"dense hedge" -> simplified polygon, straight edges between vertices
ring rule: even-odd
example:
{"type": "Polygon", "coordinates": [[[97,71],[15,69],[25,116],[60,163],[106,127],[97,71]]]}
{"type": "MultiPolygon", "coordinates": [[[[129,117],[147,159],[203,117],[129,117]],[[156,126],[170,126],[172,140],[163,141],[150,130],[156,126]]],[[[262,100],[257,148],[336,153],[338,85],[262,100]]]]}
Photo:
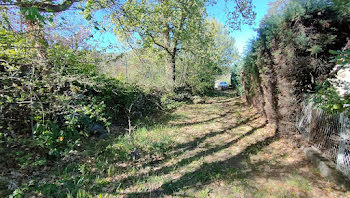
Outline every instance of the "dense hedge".
{"type": "Polygon", "coordinates": [[[242,72],[242,82],[245,94],[245,98],[248,102],[257,106],[266,116],[270,123],[277,124],[281,130],[289,131],[300,109],[300,105],[306,93],[315,93],[319,84],[324,80],[328,78],[335,65],[332,61],[332,56],[328,50],[340,50],[346,45],[350,30],[350,14],[344,12],[336,1],[322,0],[317,1],[303,0],[290,1],[283,9],[265,17],[259,26],[257,39],[252,41],[250,46],[250,50],[244,61],[244,66],[242,72]]]}

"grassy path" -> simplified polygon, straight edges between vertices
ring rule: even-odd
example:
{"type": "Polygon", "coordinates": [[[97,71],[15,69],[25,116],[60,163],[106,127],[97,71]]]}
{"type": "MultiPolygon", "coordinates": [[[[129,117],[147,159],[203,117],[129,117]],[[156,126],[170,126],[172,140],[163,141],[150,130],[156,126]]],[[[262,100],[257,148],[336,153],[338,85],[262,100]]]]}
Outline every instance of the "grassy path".
{"type": "Polygon", "coordinates": [[[26,188],[25,193],[37,197],[100,197],[350,197],[349,192],[343,192],[333,184],[321,178],[318,173],[305,158],[300,149],[294,147],[288,140],[276,138],[272,127],[266,124],[253,108],[247,106],[238,98],[228,93],[223,93],[222,96],[206,98],[204,104],[197,104],[185,105],[152,126],[139,128],[132,137],[118,135],[115,129],[110,136],[102,140],[96,139],[89,142],[78,152],[72,154],[69,159],[63,159],[54,168],[43,170],[44,174],[39,173],[33,185],[26,188]],[[132,160],[130,154],[137,153],[136,159],[132,160]]]}
{"type": "Polygon", "coordinates": [[[317,172],[304,157],[303,153],[286,140],[275,138],[273,128],[267,125],[254,109],[246,106],[241,101],[228,93],[220,97],[207,98],[204,104],[185,105],[174,112],[171,120],[166,124],[170,126],[167,132],[176,140],[174,146],[164,158],[144,164],[139,164],[141,174],[133,175],[138,179],[120,193],[124,196],[149,197],[157,197],[161,196],[168,197],[176,196],[181,197],[345,197],[350,195],[336,189],[334,185],[321,178],[317,172]]]}

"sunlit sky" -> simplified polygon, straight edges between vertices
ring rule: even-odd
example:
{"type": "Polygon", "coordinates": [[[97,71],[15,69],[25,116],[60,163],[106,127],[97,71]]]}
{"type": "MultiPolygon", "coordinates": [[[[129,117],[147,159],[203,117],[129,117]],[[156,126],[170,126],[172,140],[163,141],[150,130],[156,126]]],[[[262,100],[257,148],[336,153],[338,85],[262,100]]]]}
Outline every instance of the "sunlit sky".
{"type": "MultiPolygon", "coordinates": [[[[231,35],[234,39],[235,37],[236,45],[236,46],[240,53],[242,54],[245,47],[250,38],[254,38],[256,35],[256,31],[253,30],[259,26],[259,22],[264,16],[267,12],[268,8],[268,3],[274,1],[272,0],[253,0],[253,3],[255,7],[255,10],[257,14],[255,22],[255,25],[250,26],[248,25],[244,25],[241,29],[240,31],[232,31],[231,35]]],[[[225,12],[223,12],[223,11],[225,7],[224,0],[219,0],[219,2],[216,6],[208,8],[209,17],[214,17],[224,24],[225,20],[225,12]]]]}
{"type": "MultiPolygon", "coordinates": [[[[256,32],[255,30],[259,25],[260,20],[262,19],[267,12],[269,2],[274,0],[253,0],[253,4],[254,4],[257,15],[256,17],[255,24],[251,26],[247,25],[242,26],[240,30],[235,31],[231,31],[231,36],[235,39],[236,43],[236,47],[241,54],[243,53],[246,45],[248,41],[256,36],[256,32]]],[[[225,23],[225,0],[219,0],[217,4],[213,6],[208,7],[208,13],[210,18],[214,18],[218,19],[221,23],[225,23]]],[[[109,45],[116,45],[119,43],[113,33],[107,32],[102,33],[102,34],[95,31],[94,34],[95,39],[99,39],[99,46],[103,48],[109,45]]],[[[107,52],[111,52],[115,50],[107,50],[107,52]]],[[[227,6],[230,7],[230,5],[227,6]]]]}

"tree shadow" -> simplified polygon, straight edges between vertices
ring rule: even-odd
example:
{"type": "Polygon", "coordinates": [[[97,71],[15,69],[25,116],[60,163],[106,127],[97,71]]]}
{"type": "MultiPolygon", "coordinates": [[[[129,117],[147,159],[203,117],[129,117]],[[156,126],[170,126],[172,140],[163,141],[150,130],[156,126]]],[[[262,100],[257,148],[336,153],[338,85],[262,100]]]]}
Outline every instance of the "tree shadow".
{"type": "MultiPolygon", "coordinates": [[[[244,138],[248,136],[253,134],[256,130],[263,128],[267,125],[266,124],[262,124],[261,126],[255,127],[249,131],[224,145],[205,150],[197,153],[193,156],[186,158],[185,158],[173,165],[169,166],[165,166],[161,168],[154,171],[151,171],[147,173],[135,176],[130,176],[118,182],[122,183],[123,188],[126,188],[131,186],[134,185],[134,181],[141,178],[146,177],[150,175],[164,175],[168,174],[176,168],[183,167],[203,157],[208,156],[215,153],[228,148],[244,138]]],[[[187,150],[191,150],[196,146],[193,146],[186,149],[187,150]]],[[[227,129],[219,132],[217,133],[223,133],[227,131],[227,129]]],[[[166,161],[162,161],[163,165],[166,161]]],[[[234,126],[233,126],[229,128],[234,128],[234,126]]]]}
{"type": "MultiPolygon", "coordinates": [[[[174,123],[175,124],[169,123],[174,120],[179,120],[189,119],[190,117],[188,116],[175,114],[173,113],[168,113],[156,114],[158,115],[154,117],[156,118],[150,118],[142,121],[142,125],[147,125],[143,123],[147,123],[148,126],[163,124],[178,127],[190,126],[199,124],[203,124],[211,122],[225,117],[231,114],[236,112],[235,110],[231,109],[227,111],[223,112],[225,113],[214,114],[218,116],[216,116],[212,118],[204,120],[192,122],[188,122],[174,123]]],[[[233,100],[232,98],[224,101],[216,101],[212,103],[208,103],[210,104],[214,104],[219,103],[217,104],[232,102],[233,100]]],[[[235,102],[234,104],[230,104],[230,106],[235,107],[235,106],[239,107],[244,106],[244,103],[240,102],[235,102]]],[[[198,107],[192,107],[194,109],[198,109],[198,107]]],[[[190,108],[192,108],[191,107],[187,107],[190,108]]]]}
{"type": "MultiPolygon", "coordinates": [[[[231,110],[233,109],[230,110],[220,114],[219,115],[209,119],[199,121],[191,122],[185,122],[181,123],[171,124],[171,126],[182,127],[187,126],[191,126],[195,125],[204,124],[226,117],[230,114],[236,113],[235,112],[235,110],[231,110]]],[[[258,114],[253,114],[256,115],[258,114]]]]}
{"type": "MultiPolygon", "coordinates": [[[[266,124],[262,124],[257,127],[255,121],[253,125],[248,124],[260,118],[258,113],[249,113],[249,117],[241,117],[240,114],[234,114],[238,108],[244,105],[231,99],[225,99],[225,98],[217,103],[229,103],[230,109],[226,109],[223,104],[218,107],[223,110],[219,113],[216,113],[216,117],[201,121],[187,123],[173,124],[169,123],[174,120],[183,120],[189,118],[185,115],[171,114],[164,115],[155,122],[148,121],[147,127],[157,127],[157,125],[162,124],[175,127],[175,129],[181,127],[208,123],[213,121],[223,125],[219,130],[211,130],[193,140],[180,144],[175,145],[168,150],[169,155],[162,156],[156,160],[149,158],[145,159],[145,161],[138,161],[127,163],[128,167],[117,168],[120,169],[125,169],[125,172],[119,172],[123,174],[123,178],[117,178],[112,182],[106,182],[102,184],[98,184],[98,190],[92,190],[92,192],[100,192],[106,186],[111,186],[111,189],[116,190],[116,183],[120,184],[118,188],[126,189],[135,187],[141,182],[147,182],[150,177],[157,176],[166,176],[181,167],[187,168],[186,166],[204,157],[214,154],[230,147],[246,137],[251,135],[259,129],[265,127],[266,124]],[[207,148],[191,155],[184,155],[176,164],[167,165],[167,163],[175,157],[181,155],[186,152],[193,150],[208,139],[224,134],[243,125],[247,125],[253,128],[244,134],[235,134],[235,139],[225,144],[207,148]],[[136,170],[140,167],[145,168],[145,171],[135,174],[128,172],[131,169],[136,170]],[[235,119],[227,124],[227,119],[235,119]],[[123,173],[133,174],[128,176],[123,173]],[[146,167],[151,169],[146,170],[146,167]]],[[[157,197],[162,194],[172,195],[172,194],[180,189],[188,187],[191,185],[191,181],[186,182],[186,180],[191,180],[191,176],[193,181],[209,181],[214,180],[208,171],[224,174],[225,170],[224,169],[230,167],[225,165],[225,161],[209,163],[204,164],[197,170],[192,173],[187,173],[179,179],[173,182],[165,182],[160,188],[143,193],[136,193],[124,194],[125,196],[130,197],[136,196],[137,197],[157,197]]],[[[95,172],[94,176],[102,178],[106,177],[106,172],[95,172]]],[[[185,193],[181,195],[177,194],[177,196],[186,197],[185,193]]],[[[231,159],[236,159],[241,157],[233,158],[231,159]]],[[[95,181],[91,180],[92,184],[95,181]]],[[[242,111],[246,111],[244,108],[242,111]]],[[[112,145],[113,140],[111,140],[112,145]]]]}
{"type": "MultiPolygon", "coordinates": [[[[235,144],[239,141],[248,136],[251,135],[257,130],[261,128],[265,127],[266,124],[264,124],[258,127],[254,127],[253,129],[238,137],[224,145],[216,147],[206,150],[197,153],[193,156],[188,158],[183,159],[176,164],[172,166],[167,166],[157,170],[153,173],[157,174],[161,173],[166,174],[168,173],[176,167],[180,167],[185,166],[196,160],[197,160],[205,156],[208,156],[215,153],[228,148],[235,144]]],[[[221,132],[225,132],[227,130],[224,130],[221,132]]]]}
{"type": "MultiPolygon", "coordinates": [[[[233,99],[229,99],[227,100],[222,100],[211,103],[207,103],[210,104],[221,104],[231,102],[233,101],[233,99]]],[[[242,106],[246,106],[246,104],[245,103],[236,101],[234,104],[230,104],[234,106],[240,106],[238,107],[242,106]]]]}
{"type": "MultiPolygon", "coordinates": [[[[208,183],[218,180],[217,175],[227,176],[227,170],[231,169],[236,170],[238,174],[235,174],[235,176],[229,178],[230,180],[241,179],[247,178],[251,176],[248,172],[240,174],[238,170],[244,168],[244,164],[249,156],[257,153],[265,147],[269,145],[273,142],[277,140],[276,134],[254,144],[251,144],[238,154],[226,160],[209,163],[205,163],[199,168],[192,172],[187,173],[180,177],[179,179],[170,181],[165,183],[160,187],[149,192],[139,192],[124,194],[128,197],[148,197],[152,195],[151,197],[158,197],[162,195],[172,195],[176,192],[183,189],[187,189],[193,187],[199,187],[206,183],[208,183]]],[[[222,146],[212,149],[209,153],[216,152],[229,147],[240,139],[252,133],[260,127],[257,127],[246,133],[235,140],[228,143],[222,146]]],[[[253,186],[249,186],[249,184],[245,184],[250,188],[254,188],[253,186]]],[[[204,155],[202,153],[198,155],[204,155]]]]}
{"type": "Polygon", "coordinates": [[[211,95],[210,93],[210,97],[215,97],[213,98],[222,97],[233,98],[238,97],[238,94],[235,92],[231,90],[223,91],[215,90],[211,95]]]}
{"type": "Polygon", "coordinates": [[[178,144],[178,145],[174,147],[174,150],[181,150],[174,153],[172,154],[177,155],[184,150],[191,150],[197,147],[197,145],[198,145],[203,142],[207,139],[210,138],[226,133],[226,132],[239,127],[240,126],[244,125],[259,118],[258,114],[254,114],[253,116],[249,117],[238,123],[234,125],[229,126],[223,129],[223,130],[211,132],[204,135],[205,136],[195,138],[193,141],[187,142],[182,144],[178,144]]]}

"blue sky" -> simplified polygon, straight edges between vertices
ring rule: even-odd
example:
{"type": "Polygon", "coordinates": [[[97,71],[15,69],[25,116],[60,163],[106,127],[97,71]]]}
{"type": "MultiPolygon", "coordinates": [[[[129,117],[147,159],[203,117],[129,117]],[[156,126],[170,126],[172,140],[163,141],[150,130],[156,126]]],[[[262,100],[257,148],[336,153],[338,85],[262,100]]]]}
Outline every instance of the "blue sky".
{"type": "MultiPolygon", "coordinates": [[[[257,28],[258,28],[260,20],[262,19],[267,12],[268,8],[268,3],[274,1],[272,0],[253,0],[253,3],[256,9],[254,10],[258,13],[257,14],[255,22],[255,25],[251,26],[246,25],[242,27],[240,31],[232,31],[231,35],[236,41],[236,46],[240,53],[242,54],[246,45],[249,40],[250,39],[255,37],[257,32],[253,30],[257,28]]],[[[219,0],[218,4],[215,6],[208,8],[209,17],[214,17],[224,24],[225,22],[225,13],[224,11],[225,7],[224,0],[219,0]]]]}
{"type": "MultiPolygon", "coordinates": [[[[248,41],[256,36],[256,31],[253,30],[259,27],[259,22],[264,16],[267,12],[269,2],[274,0],[253,0],[254,7],[257,14],[255,22],[255,25],[250,26],[245,24],[241,29],[242,30],[232,31],[230,35],[236,40],[236,46],[241,55],[243,53],[246,45],[248,41]]],[[[100,48],[108,48],[109,45],[118,45],[117,40],[113,33],[107,32],[101,33],[97,31],[94,31],[94,41],[98,40],[100,48]]],[[[218,3],[214,6],[208,7],[208,13],[210,18],[214,18],[214,17],[224,24],[226,16],[225,15],[225,0],[218,0],[218,3]]],[[[117,51],[122,51],[122,49],[117,49],[107,49],[106,52],[117,51]]],[[[229,8],[234,5],[228,5],[228,9],[229,8]]]]}

